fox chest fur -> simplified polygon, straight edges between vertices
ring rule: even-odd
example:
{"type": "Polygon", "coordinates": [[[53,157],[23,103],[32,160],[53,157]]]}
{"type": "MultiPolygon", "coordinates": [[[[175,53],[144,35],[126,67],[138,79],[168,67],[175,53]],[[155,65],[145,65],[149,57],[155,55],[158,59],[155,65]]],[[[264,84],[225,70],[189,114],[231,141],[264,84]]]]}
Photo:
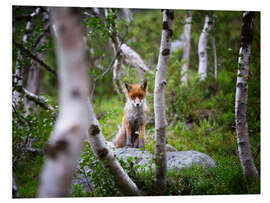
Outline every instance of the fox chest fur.
{"type": "Polygon", "coordinates": [[[134,132],[138,131],[141,126],[142,126],[145,121],[146,117],[145,108],[144,110],[144,105],[140,107],[133,107],[132,105],[128,112],[128,121],[131,128],[132,132],[134,132]]]}

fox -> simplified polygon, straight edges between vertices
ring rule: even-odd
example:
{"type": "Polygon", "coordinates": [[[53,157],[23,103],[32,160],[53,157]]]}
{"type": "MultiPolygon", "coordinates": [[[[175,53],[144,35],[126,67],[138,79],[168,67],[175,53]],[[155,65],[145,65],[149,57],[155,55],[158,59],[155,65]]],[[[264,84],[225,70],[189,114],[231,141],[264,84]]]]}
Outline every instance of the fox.
{"type": "Polygon", "coordinates": [[[147,90],[147,82],[146,80],[141,84],[131,84],[125,83],[126,97],[126,101],[124,109],[124,115],[122,121],[122,125],[116,137],[115,144],[116,148],[128,147],[135,148],[144,148],[144,139],[145,129],[147,122],[149,110],[148,106],[146,102],[147,90]]]}

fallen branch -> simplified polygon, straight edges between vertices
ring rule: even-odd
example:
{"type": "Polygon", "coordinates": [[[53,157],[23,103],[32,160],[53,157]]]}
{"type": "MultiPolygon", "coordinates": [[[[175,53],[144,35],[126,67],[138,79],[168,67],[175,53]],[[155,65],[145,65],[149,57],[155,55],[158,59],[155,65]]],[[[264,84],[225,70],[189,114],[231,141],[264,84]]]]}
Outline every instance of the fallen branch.
{"type": "Polygon", "coordinates": [[[48,99],[47,99],[43,96],[38,96],[32,93],[26,89],[24,88],[22,88],[22,90],[25,95],[29,100],[33,101],[37,104],[46,109],[51,111],[55,114],[57,114],[57,111],[50,105],[48,105],[48,99]]]}
{"type": "Polygon", "coordinates": [[[145,64],[139,54],[126,44],[124,42],[121,47],[121,50],[125,57],[126,64],[127,63],[131,65],[132,65],[138,69],[144,72],[149,71],[149,69],[145,64]]]}

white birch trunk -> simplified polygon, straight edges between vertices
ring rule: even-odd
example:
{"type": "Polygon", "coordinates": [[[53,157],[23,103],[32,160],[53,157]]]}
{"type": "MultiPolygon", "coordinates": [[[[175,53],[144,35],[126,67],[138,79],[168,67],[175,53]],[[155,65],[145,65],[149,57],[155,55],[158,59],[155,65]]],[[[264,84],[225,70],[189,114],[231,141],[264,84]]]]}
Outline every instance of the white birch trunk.
{"type": "Polygon", "coordinates": [[[209,33],[212,29],[213,21],[212,16],[206,15],[205,18],[205,22],[204,27],[200,36],[198,47],[199,62],[198,73],[200,76],[201,74],[201,80],[205,80],[205,79],[207,76],[207,70],[208,62],[207,49],[208,43],[209,33]]]}
{"type": "MultiPolygon", "coordinates": [[[[16,66],[15,75],[16,77],[14,82],[19,84],[17,85],[21,87],[23,86],[24,70],[23,72],[22,67],[18,67],[19,62],[16,62],[16,66]]],[[[19,106],[19,104],[18,104],[21,98],[21,93],[17,91],[14,91],[13,96],[13,102],[16,108],[20,107],[19,106]]],[[[26,22],[26,34],[24,34],[22,40],[23,44],[27,43],[28,37],[28,36],[27,32],[29,32],[31,28],[32,24],[30,20],[26,22]]],[[[32,17],[39,14],[40,12],[40,8],[34,9],[36,10],[29,15],[32,17]]],[[[24,60],[19,50],[18,52],[18,56],[19,60],[23,61],[24,60]]]]}
{"type": "MultiPolygon", "coordinates": [[[[114,84],[118,93],[118,95],[122,95],[124,93],[123,88],[120,82],[120,77],[123,70],[123,55],[120,48],[122,44],[118,31],[118,26],[116,20],[116,15],[115,18],[111,26],[111,37],[113,44],[114,54],[116,57],[115,64],[114,62],[113,69],[113,78],[114,84]]],[[[105,11],[107,11],[106,8],[105,11]]]]}
{"type": "Polygon", "coordinates": [[[156,177],[157,185],[159,186],[161,193],[166,190],[167,180],[167,170],[166,147],[166,129],[167,127],[165,99],[166,81],[166,74],[169,60],[171,44],[172,30],[172,25],[174,14],[172,10],[163,10],[163,28],[162,32],[160,50],[155,79],[154,98],[155,127],[156,147],[156,162],[157,166],[156,171],[156,177]]]}
{"type": "MultiPolygon", "coordinates": [[[[35,62],[31,62],[33,63],[29,69],[27,82],[26,89],[32,93],[38,96],[39,96],[40,92],[40,64],[39,64],[35,62]]],[[[25,97],[24,104],[24,110],[26,111],[25,114],[27,115],[31,113],[31,111],[29,111],[29,108],[32,108],[32,111],[35,112],[36,112],[36,106],[34,102],[29,100],[26,98],[25,97]]]]}
{"type": "Polygon", "coordinates": [[[218,79],[218,63],[217,58],[216,45],[216,41],[215,34],[213,34],[212,46],[213,48],[214,62],[214,75],[216,82],[218,79]]]}
{"type": "Polygon", "coordinates": [[[41,176],[38,197],[64,197],[69,195],[71,191],[71,186],[72,174],[75,169],[76,161],[80,153],[82,144],[85,138],[89,123],[88,103],[89,93],[89,82],[87,70],[87,63],[85,53],[82,29],[79,23],[80,21],[76,9],[62,8],[51,8],[51,12],[52,22],[55,26],[55,41],[58,47],[57,50],[57,54],[59,70],[58,71],[59,75],[60,95],[59,102],[60,108],[60,112],[58,117],[47,148],[47,158],[41,176]]]}
{"type": "Polygon", "coordinates": [[[185,22],[184,31],[184,37],[183,54],[182,60],[183,64],[181,70],[181,72],[182,80],[184,84],[187,84],[188,80],[188,78],[187,71],[189,67],[190,49],[191,32],[192,12],[192,11],[187,11],[187,14],[185,22]]]}
{"type": "MultiPolygon", "coordinates": [[[[19,62],[16,62],[14,77],[14,84],[15,84],[21,88],[23,85],[23,72],[22,67],[17,67],[19,66],[19,62]]],[[[21,94],[20,91],[15,90],[13,93],[12,98],[12,102],[15,108],[18,109],[19,107],[19,102],[21,98],[21,94]]],[[[19,59],[22,59],[22,57],[19,50],[18,53],[19,59]]]]}
{"type": "Polygon", "coordinates": [[[115,154],[111,151],[109,147],[106,143],[104,136],[102,134],[101,129],[94,113],[92,105],[89,98],[88,109],[89,109],[90,121],[90,126],[88,132],[88,138],[92,149],[95,155],[101,162],[104,167],[109,169],[110,172],[113,176],[116,184],[119,190],[123,195],[128,196],[136,196],[141,195],[141,193],[134,182],[132,181],[121,166],[119,162],[117,160],[115,154]]]}
{"type": "Polygon", "coordinates": [[[251,149],[248,134],[248,124],[246,116],[247,112],[248,94],[248,81],[250,58],[251,46],[253,34],[253,29],[255,13],[253,12],[243,12],[243,21],[242,28],[241,41],[238,62],[238,71],[236,88],[235,109],[235,118],[237,138],[238,149],[240,161],[243,169],[243,173],[245,177],[252,178],[258,178],[259,176],[258,172],[255,166],[251,151],[251,149]]]}
{"type": "Polygon", "coordinates": [[[213,37],[212,42],[213,51],[214,59],[214,75],[216,82],[218,79],[218,62],[217,58],[216,45],[216,38],[215,34],[216,36],[215,23],[215,19],[213,14],[213,29],[212,34],[213,32],[212,39],[213,37]]]}

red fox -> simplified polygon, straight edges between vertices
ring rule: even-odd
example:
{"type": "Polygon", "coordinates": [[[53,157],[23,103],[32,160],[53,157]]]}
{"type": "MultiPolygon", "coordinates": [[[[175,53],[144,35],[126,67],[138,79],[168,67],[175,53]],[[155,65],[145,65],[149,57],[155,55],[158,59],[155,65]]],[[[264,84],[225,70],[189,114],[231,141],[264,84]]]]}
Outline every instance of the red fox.
{"type": "Polygon", "coordinates": [[[124,115],[121,128],[116,138],[115,144],[117,148],[128,146],[127,147],[139,148],[144,147],[144,137],[148,114],[149,110],[146,101],[146,95],[147,81],[145,81],[141,84],[133,84],[133,85],[125,83],[127,100],[124,109],[124,115]]]}

